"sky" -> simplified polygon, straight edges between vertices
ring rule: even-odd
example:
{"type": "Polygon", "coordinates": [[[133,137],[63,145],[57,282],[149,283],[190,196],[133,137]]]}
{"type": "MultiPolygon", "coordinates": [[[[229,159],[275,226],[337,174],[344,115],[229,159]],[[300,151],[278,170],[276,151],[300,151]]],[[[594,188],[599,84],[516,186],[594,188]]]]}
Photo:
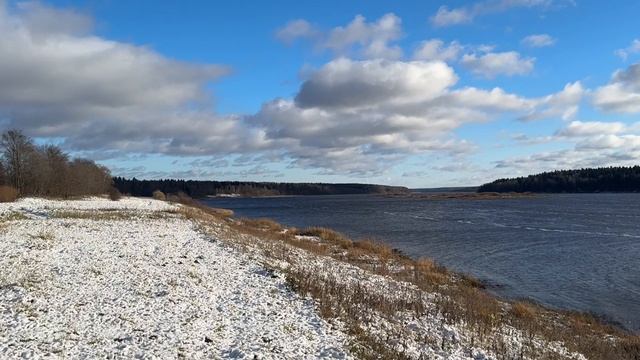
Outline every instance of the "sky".
{"type": "Polygon", "coordinates": [[[605,166],[627,166],[640,164],[640,28],[637,24],[640,1],[533,0],[425,1],[250,1],[216,2],[200,0],[174,1],[55,0],[39,2],[0,0],[0,131],[17,127],[41,143],[56,143],[75,156],[88,157],[109,167],[114,175],[140,178],[314,182],[361,182],[423,187],[478,185],[494,179],[560,169],[605,166]]]}

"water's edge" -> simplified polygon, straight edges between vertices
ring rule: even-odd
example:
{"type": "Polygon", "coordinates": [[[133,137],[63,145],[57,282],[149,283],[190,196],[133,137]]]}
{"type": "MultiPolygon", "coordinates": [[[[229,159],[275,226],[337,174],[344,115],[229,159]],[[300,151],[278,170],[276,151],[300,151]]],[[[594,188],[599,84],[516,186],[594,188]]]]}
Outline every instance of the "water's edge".
{"type": "MultiPolygon", "coordinates": [[[[535,223],[540,219],[526,217],[531,226],[513,226],[493,221],[491,226],[500,230],[487,230],[487,222],[474,228],[483,209],[490,214],[497,206],[502,212],[532,205],[515,200],[485,202],[456,200],[407,202],[372,196],[296,197],[284,199],[205,199],[204,203],[211,206],[229,208],[241,217],[269,217],[287,226],[295,227],[322,226],[336,229],[354,238],[372,237],[386,243],[413,258],[424,256],[433,258],[454,271],[472,275],[485,283],[489,292],[501,298],[513,300],[528,299],[553,309],[589,312],[607,322],[636,332],[640,331],[640,318],[633,318],[633,295],[640,291],[640,285],[634,282],[632,273],[600,289],[598,293],[588,294],[589,290],[608,279],[615,278],[618,271],[625,272],[633,269],[633,260],[622,261],[620,267],[599,268],[597,262],[585,267],[586,261],[568,274],[558,274],[556,279],[545,277],[577,260],[569,254],[579,248],[592,248],[596,258],[601,249],[608,249],[625,238],[624,246],[630,246],[633,251],[624,251],[629,257],[638,251],[640,232],[637,228],[611,227],[598,232],[585,229],[560,229],[535,223]],[[459,219],[459,211],[476,214],[473,219],[459,219]],[[433,223],[444,222],[441,211],[444,206],[447,225],[433,228],[433,223]],[[578,284],[563,292],[556,290],[571,282],[578,284]],[[458,233],[463,234],[463,241],[448,241],[458,233]],[[502,238],[518,238],[520,244],[511,243],[502,238]],[[555,264],[556,269],[548,269],[554,260],[567,258],[555,264]],[[440,239],[430,239],[435,233],[440,233],[440,239]],[[549,259],[540,260],[541,254],[549,259]]],[[[599,218],[624,218],[624,214],[599,212],[599,218]]],[[[632,213],[626,212],[628,222],[634,223],[640,211],[634,208],[632,213]]],[[[550,219],[558,219],[561,212],[541,211],[550,219]]],[[[572,206],[572,216],[582,216],[578,206],[572,206]]],[[[613,255],[610,251],[601,253],[604,262],[613,255]]],[[[572,198],[560,200],[560,203],[575,204],[572,198]]],[[[551,202],[557,202],[558,198],[551,196],[551,202]]]]}

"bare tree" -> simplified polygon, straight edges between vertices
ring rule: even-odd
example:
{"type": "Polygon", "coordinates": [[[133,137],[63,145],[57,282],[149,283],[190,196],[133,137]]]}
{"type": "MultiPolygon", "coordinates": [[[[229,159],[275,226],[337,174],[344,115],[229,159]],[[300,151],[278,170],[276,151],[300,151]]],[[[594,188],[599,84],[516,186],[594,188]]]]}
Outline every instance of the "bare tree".
{"type": "Polygon", "coordinates": [[[70,164],[70,170],[71,178],[69,183],[72,187],[73,195],[93,195],[106,193],[109,189],[112,183],[112,179],[109,171],[106,167],[97,165],[93,161],[86,159],[74,159],[70,164]]]}
{"type": "Polygon", "coordinates": [[[2,134],[0,141],[0,150],[2,150],[2,154],[10,184],[21,192],[25,189],[25,173],[27,169],[27,162],[29,154],[34,150],[33,142],[20,131],[18,130],[10,130],[2,134]]]}
{"type": "Polygon", "coordinates": [[[0,155],[0,186],[5,185],[6,183],[6,173],[3,161],[0,155]]]}
{"type": "Polygon", "coordinates": [[[46,145],[41,150],[46,157],[47,167],[47,176],[48,180],[46,192],[47,196],[58,196],[67,197],[71,195],[72,189],[68,186],[69,182],[69,156],[65,153],[59,147],[51,145],[46,145]]]}
{"type": "Polygon", "coordinates": [[[109,171],[106,167],[98,165],[93,161],[85,159],[78,159],[70,160],[68,155],[58,147],[53,145],[36,146],[31,139],[27,137],[17,130],[11,130],[2,134],[0,142],[0,185],[4,182],[16,188],[22,196],[29,195],[42,196],[63,197],[106,194],[113,182],[109,171]]]}

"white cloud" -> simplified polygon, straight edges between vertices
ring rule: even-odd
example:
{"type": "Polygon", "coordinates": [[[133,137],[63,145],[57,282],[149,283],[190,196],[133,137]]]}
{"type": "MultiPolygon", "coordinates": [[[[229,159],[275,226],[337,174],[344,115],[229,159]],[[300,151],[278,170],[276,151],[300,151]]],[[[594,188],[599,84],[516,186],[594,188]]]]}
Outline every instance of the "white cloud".
{"type": "Polygon", "coordinates": [[[640,39],[634,39],[630,45],[628,47],[621,49],[616,50],[614,53],[622,59],[626,61],[630,55],[640,53],[640,39]]]}
{"type": "Polygon", "coordinates": [[[573,121],[564,128],[557,132],[558,136],[575,137],[595,136],[604,135],[611,135],[620,133],[627,130],[627,126],[620,122],[601,122],[593,121],[589,122],[573,121]]]}
{"type": "Polygon", "coordinates": [[[463,65],[475,74],[488,78],[494,78],[499,75],[505,75],[510,76],[527,74],[533,71],[535,58],[523,58],[518,52],[510,51],[511,52],[489,53],[479,56],[476,54],[465,54],[461,61],[463,65]]]}
{"type": "Polygon", "coordinates": [[[462,45],[455,41],[452,42],[447,45],[440,39],[430,39],[422,42],[413,54],[413,58],[417,60],[438,60],[447,62],[448,61],[452,61],[457,59],[464,48],[462,45]]]}
{"type": "Polygon", "coordinates": [[[431,21],[434,26],[439,27],[461,24],[470,23],[475,16],[470,9],[466,8],[458,8],[450,9],[446,6],[441,6],[435,15],[431,17],[431,21]]]}
{"type": "Polygon", "coordinates": [[[265,126],[267,138],[285,145],[287,156],[293,159],[296,166],[322,168],[355,174],[371,174],[382,171],[411,154],[434,153],[456,156],[473,150],[475,146],[454,136],[453,131],[465,124],[490,120],[506,113],[527,113],[536,106],[537,100],[525,99],[498,88],[488,91],[470,87],[454,89],[458,77],[444,62],[367,60],[357,61],[341,58],[332,61],[316,71],[302,85],[294,101],[279,99],[266,104],[251,121],[265,126]]]}
{"type": "Polygon", "coordinates": [[[17,12],[4,8],[0,15],[0,113],[5,120],[0,126],[23,128],[32,136],[65,138],[65,146],[78,150],[117,149],[122,151],[185,154],[237,151],[262,147],[264,140],[259,129],[250,129],[240,117],[215,115],[210,109],[211,99],[206,85],[229,71],[224,66],[186,63],[167,58],[148,48],[104,39],[94,35],[84,33],[91,22],[76,12],[50,8],[36,4],[18,5],[17,12]],[[65,25],[54,20],[66,21],[65,25]]]}
{"type": "Polygon", "coordinates": [[[593,95],[593,101],[595,106],[604,111],[620,113],[640,113],[640,63],[636,63],[623,70],[619,70],[614,73],[610,81],[607,85],[598,88],[593,95]]]}
{"type": "Polygon", "coordinates": [[[531,112],[521,117],[519,120],[528,121],[559,117],[564,120],[568,120],[575,117],[579,109],[579,105],[585,95],[586,91],[580,82],[573,82],[565,85],[562,91],[541,98],[536,100],[536,104],[531,112]]]}
{"type": "Polygon", "coordinates": [[[400,104],[433,99],[457,81],[454,71],[443,62],[404,62],[379,60],[354,61],[344,58],[339,58],[327,64],[305,81],[296,97],[296,104],[303,108],[314,107],[322,107],[327,108],[342,107],[357,108],[386,103],[400,104]]]}
{"type": "Polygon", "coordinates": [[[402,57],[403,53],[402,49],[392,43],[402,37],[401,19],[392,13],[387,13],[374,22],[367,22],[366,18],[361,15],[355,16],[353,20],[345,26],[339,26],[327,31],[323,31],[313,28],[307,21],[299,19],[291,22],[277,32],[277,37],[286,42],[291,42],[299,38],[307,38],[313,40],[317,48],[330,50],[338,56],[346,56],[355,51],[360,57],[371,59],[381,58],[386,59],[397,59],[402,57]]]}
{"type": "Polygon", "coordinates": [[[281,28],[276,31],[276,38],[285,43],[290,44],[301,38],[313,38],[319,34],[318,30],[313,27],[309,22],[303,19],[298,19],[291,21],[281,28]]]}
{"type": "Polygon", "coordinates": [[[520,7],[527,8],[532,8],[537,7],[547,9],[556,6],[572,5],[575,2],[572,0],[487,0],[477,2],[471,5],[454,8],[449,8],[446,6],[441,6],[436,13],[430,19],[433,26],[440,27],[471,23],[477,17],[506,11],[512,8],[516,8],[520,7]]]}
{"type": "Polygon", "coordinates": [[[557,41],[556,39],[547,34],[535,34],[525,37],[521,42],[526,46],[535,48],[553,46],[557,41]]]}
{"type": "Polygon", "coordinates": [[[526,173],[532,173],[560,169],[573,169],[589,167],[616,166],[627,166],[636,165],[640,159],[640,127],[638,123],[629,125],[621,122],[573,121],[558,131],[551,138],[555,141],[567,141],[573,144],[572,148],[554,151],[548,151],[521,157],[508,158],[496,162],[496,167],[520,170],[526,173]]]}

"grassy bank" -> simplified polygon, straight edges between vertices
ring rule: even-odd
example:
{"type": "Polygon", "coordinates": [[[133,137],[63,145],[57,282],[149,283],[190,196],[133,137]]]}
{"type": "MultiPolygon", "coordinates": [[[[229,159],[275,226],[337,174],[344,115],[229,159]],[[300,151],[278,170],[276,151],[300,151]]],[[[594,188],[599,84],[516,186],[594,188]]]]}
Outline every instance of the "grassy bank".
{"type": "Polygon", "coordinates": [[[556,311],[528,302],[512,302],[499,299],[486,292],[478,281],[468,276],[450,271],[429,259],[411,259],[378,242],[367,239],[354,240],[330,229],[322,228],[291,229],[267,219],[240,219],[203,207],[187,207],[182,210],[186,217],[198,223],[203,231],[234,242],[245,250],[259,254],[265,260],[265,265],[286,275],[289,285],[298,292],[315,300],[323,318],[342,322],[354,340],[352,351],[361,358],[421,358],[425,353],[414,350],[421,346],[443,353],[454,351],[455,346],[472,358],[478,349],[485,349],[499,359],[640,359],[640,337],[602,322],[588,314],[556,311]]]}

